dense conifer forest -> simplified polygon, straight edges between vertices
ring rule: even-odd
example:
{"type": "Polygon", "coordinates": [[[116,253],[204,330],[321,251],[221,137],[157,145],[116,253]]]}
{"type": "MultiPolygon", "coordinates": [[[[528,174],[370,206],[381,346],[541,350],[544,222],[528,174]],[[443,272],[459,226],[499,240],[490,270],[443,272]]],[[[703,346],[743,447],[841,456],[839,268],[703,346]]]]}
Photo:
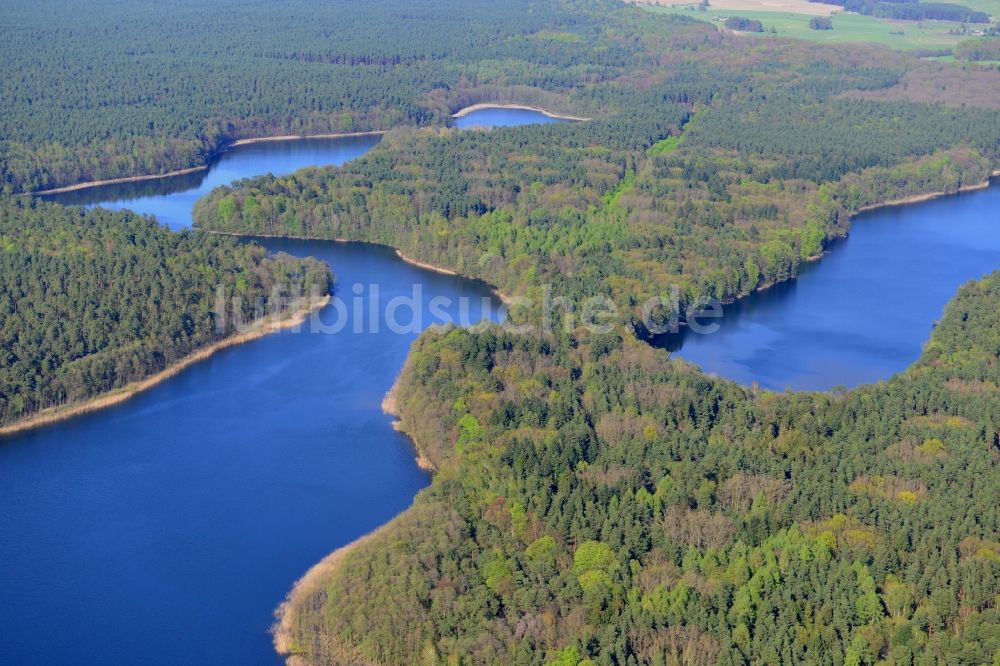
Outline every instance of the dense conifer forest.
{"type": "Polygon", "coordinates": [[[0,425],[5,425],[49,407],[74,404],[149,376],[208,344],[226,338],[262,315],[282,312],[296,296],[313,292],[325,296],[331,279],[327,265],[312,259],[301,260],[282,255],[268,257],[261,248],[199,233],[174,233],[150,219],[126,212],[89,211],[9,198],[0,200],[0,349],[4,361],[0,370],[0,425]]]}

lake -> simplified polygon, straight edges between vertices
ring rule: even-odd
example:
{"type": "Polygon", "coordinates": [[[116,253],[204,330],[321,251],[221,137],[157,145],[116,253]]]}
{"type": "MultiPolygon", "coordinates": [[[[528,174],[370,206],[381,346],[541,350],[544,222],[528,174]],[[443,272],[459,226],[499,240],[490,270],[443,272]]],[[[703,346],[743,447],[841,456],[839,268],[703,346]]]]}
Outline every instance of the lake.
{"type": "MultiPolygon", "coordinates": [[[[297,578],[326,554],[381,525],[407,507],[430,477],[416,467],[411,443],[393,430],[379,403],[400,370],[416,331],[394,333],[385,326],[354,331],[356,304],[364,321],[373,305],[422,290],[420,329],[433,321],[427,307],[432,296],[448,297],[453,319],[467,303],[466,321],[500,318],[499,308],[485,284],[412,267],[381,246],[267,239],[267,248],[326,259],[336,272],[349,324],[337,334],[282,332],[222,352],[123,404],[4,440],[0,450],[0,583],[1,663],[253,664],[278,662],[266,633],[273,611],[297,578]]],[[[1000,254],[1000,187],[866,214],[857,219],[849,239],[834,244],[823,261],[804,267],[800,278],[726,307],[720,332],[706,336],[685,334],[659,342],[713,373],[771,387],[823,388],[886,378],[911,363],[958,284],[996,268],[1000,254]]],[[[225,152],[207,173],[50,196],[63,202],[139,209],[179,229],[190,225],[190,209],[197,197],[220,183],[269,172],[280,174],[311,164],[337,164],[362,154],[377,142],[377,137],[252,144],[225,152]]],[[[527,111],[467,115],[464,126],[521,123],[527,111]]],[[[339,321],[332,305],[320,317],[329,328],[339,321]]],[[[554,120],[535,113],[538,123],[554,120]]]]}
{"type": "Polygon", "coordinates": [[[660,336],[655,343],[700,366],[703,370],[747,384],[756,382],[765,388],[823,390],[887,379],[914,363],[958,286],[1000,268],[1000,189],[995,181],[990,188],[943,197],[916,204],[884,208],[863,213],[854,219],[849,238],[834,242],[822,260],[803,266],[799,278],[753,294],[735,304],[724,306],[719,331],[705,336],[682,327],[679,334],[660,336]]]}
{"type": "MultiPolygon", "coordinates": [[[[267,248],[327,260],[335,271],[346,320],[332,304],[320,314],[323,324],[332,329],[346,323],[337,334],[285,331],[222,352],[118,406],[5,439],[0,447],[0,599],[0,663],[280,664],[267,634],[273,611],[300,575],[330,552],[381,525],[405,509],[431,478],[416,466],[411,442],[394,430],[379,405],[401,368],[417,330],[434,322],[430,299],[445,296],[452,321],[469,323],[501,317],[499,306],[486,284],[424,270],[402,262],[389,248],[373,245],[267,239],[267,248]],[[412,297],[415,286],[423,292],[418,302],[419,327],[410,325],[414,313],[402,306],[397,312],[403,332],[393,332],[383,321],[375,332],[367,315],[395,298],[412,297]]],[[[46,197],[67,203],[131,209],[155,215],[173,228],[188,227],[193,201],[216,185],[264,173],[284,174],[307,165],[340,164],[369,150],[379,137],[253,143],[226,151],[207,173],[96,188],[46,197]]],[[[490,114],[490,122],[501,125],[506,114],[490,114]]],[[[521,111],[510,116],[512,122],[525,120],[521,111]]]]}

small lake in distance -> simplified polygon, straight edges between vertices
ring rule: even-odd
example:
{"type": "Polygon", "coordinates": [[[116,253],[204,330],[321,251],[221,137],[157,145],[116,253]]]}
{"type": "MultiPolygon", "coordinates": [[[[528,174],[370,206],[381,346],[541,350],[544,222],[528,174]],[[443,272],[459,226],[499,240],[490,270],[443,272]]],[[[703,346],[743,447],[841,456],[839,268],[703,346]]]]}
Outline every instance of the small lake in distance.
{"type": "Polygon", "coordinates": [[[564,119],[551,117],[534,110],[528,109],[493,107],[479,109],[461,117],[453,118],[454,126],[461,128],[488,127],[494,127],[498,126],[511,127],[532,124],[542,124],[562,122],[568,122],[564,119]]]}

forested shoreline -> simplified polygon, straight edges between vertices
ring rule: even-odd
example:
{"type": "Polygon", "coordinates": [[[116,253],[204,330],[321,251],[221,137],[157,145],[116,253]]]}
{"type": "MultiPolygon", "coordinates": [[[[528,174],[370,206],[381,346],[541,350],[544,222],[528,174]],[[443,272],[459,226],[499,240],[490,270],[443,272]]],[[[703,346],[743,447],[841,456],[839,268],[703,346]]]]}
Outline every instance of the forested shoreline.
{"type": "Polygon", "coordinates": [[[268,256],[262,248],[201,233],[174,233],[147,217],[98,209],[90,211],[16,198],[0,198],[0,344],[5,360],[0,375],[0,428],[17,424],[53,408],[71,409],[97,397],[128,387],[182,363],[189,356],[249,330],[254,322],[268,316],[278,319],[302,308],[299,298],[312,295],[319,300],[328,294],[332,278],[326,263],[280,255],[268,256]]]}
{"type": "Polygon", "coordinates": [[[21,418],[7,425],[0,426],[0,435],[11,435],[72,418],[94,411],[114,406],[179,374],[189,367],[206,359],[216,353],[229,347],[250,342],[271,333],[303,324],[310,314],[314,313],[329,303],[330,295],[297,299],[287,310],[269,314],[247,325],[243,331],[198,348],[156,372],[117,388],[110,389],[93,397],[51,406],[21,418]]]}

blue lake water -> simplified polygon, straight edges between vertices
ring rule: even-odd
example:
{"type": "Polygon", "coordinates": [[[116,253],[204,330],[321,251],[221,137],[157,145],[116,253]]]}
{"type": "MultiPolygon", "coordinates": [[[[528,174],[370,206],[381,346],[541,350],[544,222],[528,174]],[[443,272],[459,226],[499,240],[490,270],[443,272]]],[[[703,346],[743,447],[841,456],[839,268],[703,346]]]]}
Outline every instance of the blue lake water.
{"type": "Polygon", "coordinates": [[[886,379],[908,367],[918,358],[945,306],[961,284],[1000,269],[1000,189],[995,181],[991,188],[940,198],[917,204],[879,209],[857,216],[848,238],[834,243],[822,260],[802,267],[800,278],[754,294],[735,304],[724,306],[719,331],[705,336],[682,327],[680,334],[663,336],[656,342],[710,372],[747,384],[756,382],[765,388],[823,390],[886,379]]]}
{"type": "MultiPolygon", "coordinates": [[[[499,318],[499,304],[486,284],[416,268],[399,260],[390,249],[373,245],[267,239],[267,248],[328,260],[337,276],[347,325],[336,334],[285,331],[219,353],[121,405],[0,441],[0,627],[0,664],[278,664],[267,633],[275,608],[301,574],[331,551],[378,527],[405,509],[430,477],[416,467],[411,443],[394,430],[379,404],[400,370],[415,336],[407,306],[396,311],[406,333],[395,333],[382,323],[376,332],[368,323],[368,313],[420,287],[420,327],[434,323],[431,298],[446,297],[448,317],[459,323],[499,318]],[[355,305],[365,324],[356,327],[355,305]]],[[[217,185],[263,173],[283,174],[308,165],[339,164],[372,148],[378,137],[256,143],[227,151],[208,172],[139,183],[99,187],[48,197],[66,203],[132,209],[153,215],[174,228],[188,227],[194,200],[217,185]]],[[[330,328],[341,319],[333,304],[320,314],[330,328]]]]}

